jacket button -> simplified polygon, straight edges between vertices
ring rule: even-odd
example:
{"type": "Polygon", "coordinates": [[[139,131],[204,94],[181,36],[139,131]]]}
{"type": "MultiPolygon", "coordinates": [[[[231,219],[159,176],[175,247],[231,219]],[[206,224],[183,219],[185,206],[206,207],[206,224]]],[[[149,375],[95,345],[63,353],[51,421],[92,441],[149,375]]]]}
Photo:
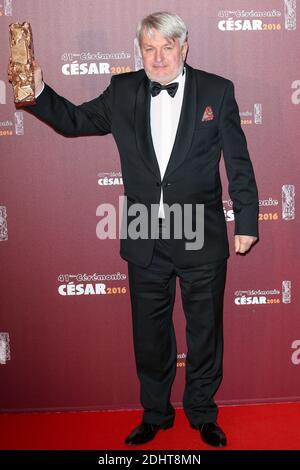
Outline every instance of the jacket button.
{"type": "Polygon", "coordinates": [[[162,185],[158,182],[156,182],[156,186],[158,187],[162,185]]]}

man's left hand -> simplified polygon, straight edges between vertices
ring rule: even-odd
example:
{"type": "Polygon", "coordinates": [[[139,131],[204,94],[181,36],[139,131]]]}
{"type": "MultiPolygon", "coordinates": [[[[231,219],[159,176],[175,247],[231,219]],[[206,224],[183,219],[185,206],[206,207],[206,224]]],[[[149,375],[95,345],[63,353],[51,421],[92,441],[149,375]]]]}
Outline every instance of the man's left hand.
{"type": "Polygon", "coordinates": [[[257,238],[257,237],[250,236],[246,235],[235,235],[235,253],[246,253],[255,242],[256,242],[257,238]]]}

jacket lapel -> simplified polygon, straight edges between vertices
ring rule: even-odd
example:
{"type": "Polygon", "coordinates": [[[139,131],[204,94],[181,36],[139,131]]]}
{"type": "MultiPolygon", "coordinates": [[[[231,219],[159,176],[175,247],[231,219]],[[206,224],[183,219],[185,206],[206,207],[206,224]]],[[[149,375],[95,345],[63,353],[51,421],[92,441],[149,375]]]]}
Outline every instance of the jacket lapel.
{"type": "Polygon", "coordinates": [[[185,87],[182,106],[178,127],[173,147],[164,178],[166,178],[183,162],[187,155],[192,142],[196,120],[197,102],[196,81],[193,69],[186,64],[186,76],[185,87]]]}
{"type": "MultiPolygon", "coordinates": [[[[182,106],[179,122],[174,144],[164,178],[168,177],[184,160],[188,152],[192,142],[196,120],[196,81],[193,69],[186,64],[186,76],[185,87],[182,106]]],[[[150,102],[149,81],[146,75],[141,81],[138,88],[136,102],[135,121],[136,139],[138,148],[145,163],[152,173],[161,181],[160,172],[152,140],[150,124],[150,102]]]]}
{"type": "Polygon", "coordinates": [[[147,166],[161,182],[160,172],[152,140],[150,122],[150,100],[149,81],[146,75],[140,83],[137,93],[135,117],[135,125],[137,146],[144,161],[147,166]]]}

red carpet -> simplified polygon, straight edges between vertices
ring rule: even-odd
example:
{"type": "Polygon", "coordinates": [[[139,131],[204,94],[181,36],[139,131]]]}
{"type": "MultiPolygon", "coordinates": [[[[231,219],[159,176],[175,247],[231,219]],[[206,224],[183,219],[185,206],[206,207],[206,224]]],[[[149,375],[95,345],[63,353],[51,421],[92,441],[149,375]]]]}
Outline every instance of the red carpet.
{"type": "MultiPolygon", "coordinates": [[[[123,442],[126,435],[141,421],[141,411],[112,411],[110,412],[79,412],[0,414],[0,450],[8,450],[41,449],[45,450],[94,449],[100,450],[129,449],[123,442]]],[[[235,406],[226,406],[220,407],[218,422],[225,431],[228,438],[227,450],[300,450],[300,433],[299,429],[300,415],[300,403],[284,403],[278,404],[235,406]]],[[[161,431],[152,442],[146,445],[135,447],[136,450],[148,449],[153,450],[192,450],[211,449],[200,440],[199,432],[190,428],[182,409],[177,409],[175,424],[173,428],[166,431],[161,431]]]]}

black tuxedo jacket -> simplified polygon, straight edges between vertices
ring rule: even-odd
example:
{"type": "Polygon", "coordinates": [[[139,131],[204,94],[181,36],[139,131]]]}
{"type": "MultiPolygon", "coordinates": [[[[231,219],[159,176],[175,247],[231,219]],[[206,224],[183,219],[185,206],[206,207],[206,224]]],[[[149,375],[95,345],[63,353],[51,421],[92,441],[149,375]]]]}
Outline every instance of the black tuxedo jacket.
{"type": "MultiPolygon", "coordinates": [[[[47,85],[35,104],[27,109],[50,125],[59,132],[68,136],[91,135],[103,135],[112,133],[119,150],[125,193],[129,205],[135,203],[143,203],[150,210],[151,204],[159,204],[161,189],[163,187],[164,202],[170,206],[175,203],[192,205],[194,218],[196,204],[204,204],[204,246],[197,250],[186,250],[186,238],[172,240],[174,261],[179,267],[191,267],[225,258],[229,255],[227,233],[222,201],[222,191],[219,172],[219,164],[221,153],[223,153],[235,218],[235,234],[257,236],[258,206],[257,188],[244,134],[241,128],[238,108],[234,95],[233,82],[219,76],[195,69],[186,64],[186,80],[181,114],[174,145],[165,174],[162,181],[151,137],[149,80],[143,70],[113,76],[109,87],[96,99],[77,106],[57,94],[47,85]],[[207,106],[212,110],[211,120],[202,120],[207,106]]],[[[121,256],[127,260],[144,267],[150,263],[154,245],[154,239],[138,239],[123,238],[121,242],[121,256]]],[[[128,216],[128,224],[132,220],[128,216]]]]}

